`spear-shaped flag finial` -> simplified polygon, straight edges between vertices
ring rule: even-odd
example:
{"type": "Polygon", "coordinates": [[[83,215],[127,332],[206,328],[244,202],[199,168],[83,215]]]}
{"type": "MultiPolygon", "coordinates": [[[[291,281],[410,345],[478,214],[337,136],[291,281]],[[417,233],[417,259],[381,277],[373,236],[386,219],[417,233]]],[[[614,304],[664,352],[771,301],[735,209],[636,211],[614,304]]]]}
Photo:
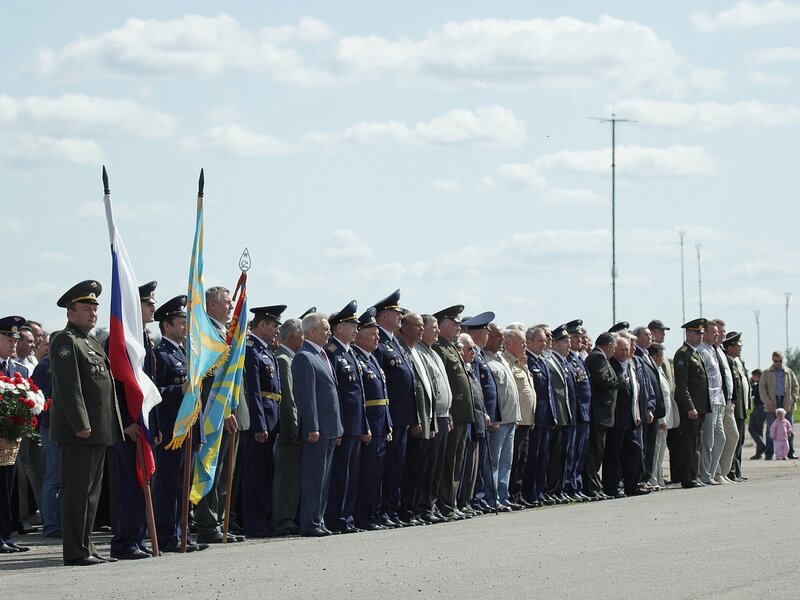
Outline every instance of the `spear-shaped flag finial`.
{"type": "Polygon", "coordinates": [[[108,177],[105,165],[103,165],[102,170],[102,178],[104,189],[104,194],[109,196],[110,192],[108,178],[108,177]]]}
{"type": "Polygon", "coordinates": [[[199,178],[198,198],[199,197],[203,197],[204,193],[204,171],[201,167],[201,172],[199,178]]]}
{"type": "Polygon", "coordinates": [[[246,246],[240,258],[239,265],[240,269],[243,273],[249,270],[251,263],[251,259],[249,251],[246,246]]]}

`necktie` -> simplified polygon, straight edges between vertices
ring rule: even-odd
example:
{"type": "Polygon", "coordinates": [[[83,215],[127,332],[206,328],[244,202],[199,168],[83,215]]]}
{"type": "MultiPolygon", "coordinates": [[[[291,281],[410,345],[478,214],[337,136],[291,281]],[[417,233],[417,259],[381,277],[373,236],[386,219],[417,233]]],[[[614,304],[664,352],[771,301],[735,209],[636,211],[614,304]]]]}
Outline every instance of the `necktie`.
{"type": "Polygon", "coordinates": [[[10,376],[10,373],[8,369],[8,363],[6,360],[2,360],[1,362],[0,360],[0,371],[5,375],[10,376]]]}
{"type": "Polygon", "coordinates": [[[641,416],[638,398],[638,383],[635,369],[633,365],[629,363],[629,372],[628,374],[630,379],[632,390],[632,415],[635,423],[641,420],[641,416]]]}
{"type": "Polygon", "coordinates": [[[328,357],[326,352],[324,350],[320,350],[320,353],[328,368],[332,375],[333,373],[333,368],[331,363],[328,357]]]}

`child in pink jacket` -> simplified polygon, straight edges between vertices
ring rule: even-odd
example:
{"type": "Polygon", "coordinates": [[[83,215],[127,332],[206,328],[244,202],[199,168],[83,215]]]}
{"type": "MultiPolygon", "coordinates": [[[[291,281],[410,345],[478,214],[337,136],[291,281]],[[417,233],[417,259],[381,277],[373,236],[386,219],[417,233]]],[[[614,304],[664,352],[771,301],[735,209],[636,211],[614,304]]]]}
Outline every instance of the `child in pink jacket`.
{"type": "Polygon", "coordinates": [[[786,412],[782,407],[775,410],[776,418],[770,429],[770,436],[774,443],[774,455],[776,460],[787,460],[789,446],[788,439],[793,436],[793,431],[792,424],[786,418],[786,412]]]}

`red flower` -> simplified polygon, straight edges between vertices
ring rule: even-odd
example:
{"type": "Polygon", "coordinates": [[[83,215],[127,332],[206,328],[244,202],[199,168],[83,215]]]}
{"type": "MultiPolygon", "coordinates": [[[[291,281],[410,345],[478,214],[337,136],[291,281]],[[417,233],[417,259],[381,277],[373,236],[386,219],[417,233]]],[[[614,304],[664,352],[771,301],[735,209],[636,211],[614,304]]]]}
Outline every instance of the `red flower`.
{"type": "Polygon", "coordinates": [[[31,420],[31,423],[32,427],[36,427],[38,423],[37,417],[35,416],[33,416],[31,420]]]}
{"type": "Polygon", "coordinates": [[[34,393],[38,393],[39,391],[39,389],[33,381],[29,379],[30,388],[34,393]]]}

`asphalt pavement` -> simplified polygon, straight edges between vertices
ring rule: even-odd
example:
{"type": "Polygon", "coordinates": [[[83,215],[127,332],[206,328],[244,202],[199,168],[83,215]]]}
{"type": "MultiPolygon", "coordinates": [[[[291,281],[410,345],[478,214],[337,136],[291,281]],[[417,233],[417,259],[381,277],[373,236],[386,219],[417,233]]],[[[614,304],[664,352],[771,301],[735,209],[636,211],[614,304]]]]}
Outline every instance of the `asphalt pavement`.
{"type": "MultiPolygon", "coordinates": [[[[213,546],[204,552],[86,567],[62,567],[60,544],[36,535],[18,536],[16,541],[31,546],[31,552],[0,556],[0,585],[6,598],[297,598],[308,599],[433,597],[470,599],[500,594],[512,598],[745,598],[792,597],[800,587],[800,561],[796,545],[800,535],[800,461],[746,461],[744,467],[748,482],[687,490],[672,487],[646,496],[544,508],[477,517],[467,521],[317,539],[287,538],[213,546]]],[[[101,553],[108,554],[108,536],[97,536],[101,553]]]]}

